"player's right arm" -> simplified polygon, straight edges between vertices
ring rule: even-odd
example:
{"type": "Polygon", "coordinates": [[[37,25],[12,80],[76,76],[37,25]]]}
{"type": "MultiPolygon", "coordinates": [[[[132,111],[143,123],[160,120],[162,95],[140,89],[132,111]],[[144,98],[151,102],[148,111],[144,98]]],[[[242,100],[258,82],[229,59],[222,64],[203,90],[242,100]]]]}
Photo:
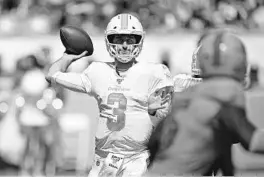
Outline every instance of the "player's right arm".
{"type": "Polygon", "coordinates": [[[244,109],[233,106],[228,105],[224,105],[220,112],[221,116],[220,115],[220,120],[223,124],[229,131],[234,133],[234,135],[238,142],[240,142],[244,148],[252,152],[264,153],[264,130],[258,128],[254,125],[248,120],[246,112],[244,109]]]}
{"type": "Polygon", "coordinates": [[[79,59],[80,59],[86,55],[87,51],[86,51],[79,55],[71,55],[64,53],[62,57],[58,60],[52,64],[46,76],[46,80],[52,84],[52,86],[59,85],[63,87],[73,91],[85,93],[89,93],[91,90],[91,83],[87,76],[83,73],[66,72],[69,66],[75,61],[79,59]]]}

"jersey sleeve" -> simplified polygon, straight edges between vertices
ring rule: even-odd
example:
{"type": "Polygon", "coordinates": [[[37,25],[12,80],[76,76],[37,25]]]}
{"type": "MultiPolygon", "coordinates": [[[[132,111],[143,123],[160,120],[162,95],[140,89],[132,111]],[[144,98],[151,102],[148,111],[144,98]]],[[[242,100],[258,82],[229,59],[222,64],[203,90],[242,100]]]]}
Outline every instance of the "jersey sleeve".
{"type": "Polygon", "coordinates": [[[81,75],[81,80],[82,78],[83,85],[87,93],[91,93],[93,90],[93,79],[95,75],[96,77],[96,62],[94,62],[90,64],[87,69],[85,69],[81,75]]]}
{"type": "Polygon", "coordinates": [[[171,87],[172,89],[173,85],[173,80],[171,74],[169,70],[165,65],[159,64],[158,66],[153,69],[154,75],[154,77],[150,79],[150,83],[149,96],[154,93],[162,89],[162,88],[171,87]]]}
{"type": "Polygon", "coordinates": [[[201,83],[202,81],[202,79],[200,78],[193,78],[192,76],[185,74],[179,74],[173,77],[174,88],[174,92],[181,92],[186,89],[197,84],[201,83]]]}
{"type": "Polygon", "coordinates": [[[184,85],[185,83],[188,79],[188,75],[186,74],[179,74],[173,77],[174,87],[174,92],[181,92],[185,89],[185,85],[184,85]]]}
{"type": "Polygon", "coordinates": [[[67,73],[61,72],[56,72],[52,77],[52,85],[59,85],[70,90],[83,93],[91,93],[92,89],[92,84],[90,79],[89,76],[91,73],[93,68],[94,67],[90,65],[83,73],[79,73],[71,72],[67,73]]]}

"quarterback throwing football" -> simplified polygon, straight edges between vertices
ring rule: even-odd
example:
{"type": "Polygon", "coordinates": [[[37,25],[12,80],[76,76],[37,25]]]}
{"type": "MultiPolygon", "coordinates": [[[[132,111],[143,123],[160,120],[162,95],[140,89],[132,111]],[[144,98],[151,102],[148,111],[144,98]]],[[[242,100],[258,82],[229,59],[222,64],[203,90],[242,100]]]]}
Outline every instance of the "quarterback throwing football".
{"type": "Polygon", "coordinates": [[[90,172],[89,176],[141,176],[147,169],[149,153],[146,149],[146,144],[153,128],[157,122],[165,116],[169,110],[170,100],[171,98],[170,93],[173,89],[173,82],[169,71],[166,66],[159,64],[140,62],[136,62],[136,57],[140,54],[142,47],[145,33],[141,24],[137,18],[129,14],[119,14],[111,19],[105,32],[106,47],[110,55],[114,58],[115,62],[94,62],[82,73],[65,73],[71,63],[85,56],[86,52],[79,55],[71,55],[64,53],[62,57],[52,65],[46,78],[54,84],[57,84],[74,91],[85,93],[94,96],[97,100],[100,111],[100,115],[98,129],[96,135],[96,146],[94,163],[90,172]]]}

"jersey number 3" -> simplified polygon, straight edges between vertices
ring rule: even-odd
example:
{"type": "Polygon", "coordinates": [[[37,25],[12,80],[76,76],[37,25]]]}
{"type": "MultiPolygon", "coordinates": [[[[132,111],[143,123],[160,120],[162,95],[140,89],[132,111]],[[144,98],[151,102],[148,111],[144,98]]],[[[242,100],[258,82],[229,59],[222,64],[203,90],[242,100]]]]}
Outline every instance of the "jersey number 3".
{"type": "Polygon", "coordinates": [[[124,113],[127,108],[127,98],[123,95],[125,94],[119,93],[112,93],[108,95],[107,103],[108,105],[112,105],[119,104],[116,106],[118,107],[113,109],[113,114],[118,117],[116,122],[111,121],[113,120],[108,120],[107,122],[107,126],[110,131],[119,131],[123,129],[125,125],[125,122],[126,118],[125,113],[124,113]]]}

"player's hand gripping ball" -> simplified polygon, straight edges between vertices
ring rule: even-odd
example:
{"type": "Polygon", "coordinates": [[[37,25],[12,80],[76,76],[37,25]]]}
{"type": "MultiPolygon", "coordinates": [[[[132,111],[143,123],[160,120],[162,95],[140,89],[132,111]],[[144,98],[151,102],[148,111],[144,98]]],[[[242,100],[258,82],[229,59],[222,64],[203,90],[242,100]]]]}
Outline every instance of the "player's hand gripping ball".
{"type": "Polygon", "coordinates": [[[92,55],[94,50],[92,41],[89,35],[82,29],[77,27],[69,26],[65,26],[60,29],[60,38],[63,44],[66,49],[65,53],[70,54],[78,55],[85,51],[88,51],[87,56],[88,56],[92,55]]]}

